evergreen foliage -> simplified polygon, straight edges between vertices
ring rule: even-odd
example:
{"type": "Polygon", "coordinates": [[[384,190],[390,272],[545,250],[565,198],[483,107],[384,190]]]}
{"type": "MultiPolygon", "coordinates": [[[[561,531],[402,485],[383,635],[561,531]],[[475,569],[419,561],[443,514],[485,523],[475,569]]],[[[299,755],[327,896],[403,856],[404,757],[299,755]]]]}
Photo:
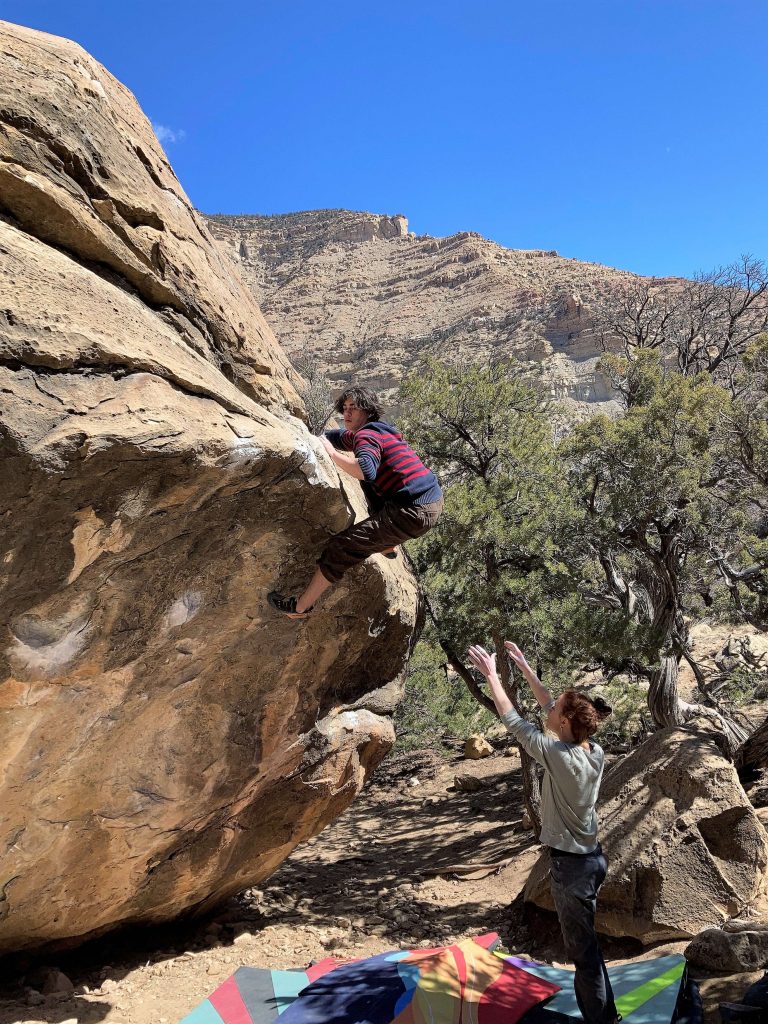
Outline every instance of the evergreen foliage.
{"type": "Polygon", "coordinates": [[[404,699],[398,706],[395,717],[398,747],[402,750],[420,749],[426,746],[439,749],[445,740],[463,740],[474,732],[485,732],[496,723],[495,716],[477,702],[448,666],[444,656],[429,627],[416,646],[410,664],[404,699]]]}
{"type": "Polygon", "coordinates": [[[578,529],[578,516],[568,494],[549,423],[547,404],[517,363],[502,360],[481,366],[448,366],[431,360],[404,383],[401,402],[409,411],[405,432],[446,486],[446,507],[437,528],[411,549],[436,620],[456,651],[464,652],[470,643],[489,642],[504,636],[516,640],[539,664],[562,665],[573,644],[564,642],[564,631],[579,600],[574,581],[560,555],[564,537],[578,529]]]}
{"type": "MultiPolygon", "coordinates": [[[[446,485],[446,508],[438,527],[412,548],[442,647],[477,698],[489,704],[460,658],[469,643],[485,642],[501,650],[502,638],[515,639],[557,689],[572,678],[575,667],[597,667],[650,680],[648,704],[657,725],[681,721],[695,710],[677,697],[677,671],[682,658],[690,662],[710,710],[719,706],[689,648],[690,621],[722,610],[765,626],[768,585],[768,340],[761,336],[748,349],[740,375],[732,373],[726,386],[708,372],[682,373],[656,347],[641,348],[624,357],[608,355],[614,379],[622,380],[628,408],[617,420],[597,415],[560,442],[553,437],[548,407],[531,378],[514,362],[499,360],[479,367],[428,362],[403,385],[401,404],[409,410],[406,433],[446,485]]],[[[522,707],[513,684],[509,695],[522,707]]],[[[514,683],[505,663],[505,681],[514,683]]]]}
{"type": "MultiPolygon", "coordinates": [[[[515,362],[500,360],[482,366],[446,365],[430,360],[403,385],[401,403],[410,412],[406,426],[408,436],[446,485],[446,505],[439,524],[412,549],[438,636],[448,660],[480,702],[492,711],[493,704],[464,662],[463,653],[471,643],[487,643],[502,653],[504,637],[515,640],[541,665],[564,668],[573,646],[563,637],[578,597],[574,579],[558,558],[559,536],[574,528],[573,511],[562,476],[547,414],[547,404],[515,362]]],[[[539,830],[539,780],[534,766],[526,751],[520,751],[525,801],[537,835],[539,830]]],[[[505,656],[499,656],[500,675],[514,705],[524,713],[524,694],[516,685],[505,656]]]]}

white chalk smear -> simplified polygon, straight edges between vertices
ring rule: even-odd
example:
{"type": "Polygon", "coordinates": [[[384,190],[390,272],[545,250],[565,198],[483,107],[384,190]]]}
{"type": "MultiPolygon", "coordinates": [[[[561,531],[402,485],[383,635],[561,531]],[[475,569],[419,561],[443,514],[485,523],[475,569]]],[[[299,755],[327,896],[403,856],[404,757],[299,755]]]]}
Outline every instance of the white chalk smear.
{"type": "Polygon", "coordinates": [[[166,629],[171,629],[182,625],[193,618],[203,605],[203,595],[197,591],[188,591],[175,601],[168,610],[165,617],[164,624],[166,629]]]}
{"type": "Polygon", "coordinates": [[[307,478],[310,483],[327,487],[335,487],[336,483],[330,476],[326,467],[318,458],[318,453],[311,442],[307,443],[297,438],[296,449],[303,457],[303,461],[300,467],[301,471],[307,478]]]}
{"type": "Polygon", "coordinates": [[[25,630],[26,640],[22,639],[14,633],[14,638],[8,650],[9,658],[16,667],[46,675],[54,674],[69,664],[84,647],[89,631],[87,621],[80,620],[65,633],[54,640],[46,641],[46,633],[58,632],[58,623],[39,623],[40,630],[25,630]]]}

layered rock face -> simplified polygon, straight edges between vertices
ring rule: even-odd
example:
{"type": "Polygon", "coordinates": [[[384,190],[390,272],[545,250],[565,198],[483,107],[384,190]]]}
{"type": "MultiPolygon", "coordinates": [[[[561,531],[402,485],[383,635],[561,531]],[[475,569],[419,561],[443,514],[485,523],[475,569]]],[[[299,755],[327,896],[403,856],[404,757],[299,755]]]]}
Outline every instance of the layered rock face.
{"type": "Polygon", "coordinates": [[[364,379],[392,399],[402,377],[426,355],[477,362],[502,353],[541,367],[545,386],[570,418],[618,409],[608,382],[595,368],[602,350],[591,313],[634,277],[630,273],[559,257],[556,252],[509,250],[470,231],[443,238],[412,235],[403,216],[389,218],[337,209],[275,216],[208,216],[210,229],[253,292],[287,352],[308,357],[324,367],[337,388],[354,379],[364,379]]]}
{"type": "Polygon", "coordinates": [[[347,806],[394,739],[389,716],[416,620],[416,585],[399,562],[370,558],[302,623],[276,616],[264,596],[275,583],[290,593],[306,582],[325,538],[362,511],[358,492],[343,489],[325,452],[298,419],[292,372],[252,297],[238,280],[179,186],[143,114],[128,91],[74,43],[0,23],[0,601],[0,952],[80,939],[128,921],[156,921],[209,906],[269,874],[297,843],[315,833],[347,806]]]}
{"type": "MultiPolygon", "coordinates": [[[[737,753],[735,760],[739,776],[752,804],[759,809],[761,819],[765,822],[768,818],[768,719],[765,720],[745,742],[737,753]]],[[[749,638],[756,648],[763,638],[749,638]]],[[[745,648],[749,650],[753,648],[751,644],[745,648]]]]}
{"type": "MultiPolygon", "coordinates": [[[[744,910],[761,890],[768,861],[768,838],[741,786],[735,768],[720,752],[717,733],[697,721],[696,726],[660,730],[615,766],[605,778],[598,810],[601,842],[609,863],[609,871],[598,900],[598,928],[607,934],[636,937],[645,943],[691,937],[704,929],[717,926],[744,910]]],[[[549,859],[546,853],[532,870],[524,898],[552,910],[548,873],[549,859]]]]}

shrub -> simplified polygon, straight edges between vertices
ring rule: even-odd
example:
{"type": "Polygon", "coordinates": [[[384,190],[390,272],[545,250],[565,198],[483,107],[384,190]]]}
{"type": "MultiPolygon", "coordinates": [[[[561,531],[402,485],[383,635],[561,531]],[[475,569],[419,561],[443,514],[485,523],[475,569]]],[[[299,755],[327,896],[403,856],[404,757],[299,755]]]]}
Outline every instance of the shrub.
{"type": "Polygon", "coordinates": [[[461,680],[447,668],[444,653],[426,636],[416,646],[410,663],[404,699],[399,706],[395,716],[397,739],[396,749],[407,750],[433,746],[439,747],[445,739],[464,738],[472,732],[482,732],[497,722],[495,716],[477,704],[461,680]]]}

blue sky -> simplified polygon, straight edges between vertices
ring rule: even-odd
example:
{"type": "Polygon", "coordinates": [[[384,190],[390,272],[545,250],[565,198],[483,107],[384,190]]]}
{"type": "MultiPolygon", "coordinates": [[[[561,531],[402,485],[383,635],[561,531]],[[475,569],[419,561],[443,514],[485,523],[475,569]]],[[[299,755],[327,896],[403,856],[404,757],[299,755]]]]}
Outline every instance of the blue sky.
{"type": "Polygon", "coordinates": [[[763,0],[636,0],[443,1],[277,0],[242,2],[66,0],[0,0],[0,18],[76,39],[130,88],[161,133],[170,160],[191,200],[204,212],[272,213],[332,207],[406,214],[414,231],[435,236],[471,229],[512,248],[542,248],[647,274],[688,274],[729,262],[745,252],[768,259],[768,4],[763,0]]]}

